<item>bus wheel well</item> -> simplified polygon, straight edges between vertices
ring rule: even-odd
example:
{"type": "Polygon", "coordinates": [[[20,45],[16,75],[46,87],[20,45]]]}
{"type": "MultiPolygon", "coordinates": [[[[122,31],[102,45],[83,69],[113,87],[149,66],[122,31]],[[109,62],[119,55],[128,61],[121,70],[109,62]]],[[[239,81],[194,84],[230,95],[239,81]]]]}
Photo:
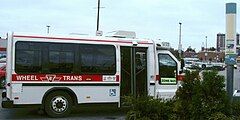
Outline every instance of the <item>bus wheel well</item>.
{"type": "Polygon", "coordinates": [[[73,105],[77,105],[78,103],[76,94],[69,88],[63,87],[56,87],[49,89],[44,95],[44,96],[42,100],[42,105],[46,104],[45,103],[45,100],[48,95],[53,92],[59,91],[63,91],[70,95],[73,101],[73,105]]]}

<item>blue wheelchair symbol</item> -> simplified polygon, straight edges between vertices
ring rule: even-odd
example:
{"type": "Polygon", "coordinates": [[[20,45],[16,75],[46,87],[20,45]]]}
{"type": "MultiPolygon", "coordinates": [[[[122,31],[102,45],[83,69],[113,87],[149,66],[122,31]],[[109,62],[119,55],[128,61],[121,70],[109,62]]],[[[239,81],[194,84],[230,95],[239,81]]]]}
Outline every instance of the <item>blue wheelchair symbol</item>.
{"type": "Polygon", "coordinates": [[[109,96],[116,96],[116,89],[109,89],[109,96]]]}

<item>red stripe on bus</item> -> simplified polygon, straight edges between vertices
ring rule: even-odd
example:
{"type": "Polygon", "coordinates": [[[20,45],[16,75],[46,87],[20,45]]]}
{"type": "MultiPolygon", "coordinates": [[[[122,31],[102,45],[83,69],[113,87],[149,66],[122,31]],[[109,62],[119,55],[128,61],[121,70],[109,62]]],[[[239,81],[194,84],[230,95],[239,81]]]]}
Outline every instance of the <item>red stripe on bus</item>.
{"type": "Polygon", "coordinates": [[[156,75],[156,81],[159,81],[160,79],[160,75],[156,75]]]}
{"type": "Polygon", "coordinates": [[[67,75],[59,74],[13,74],[12,77],[12,81],[16,81],[31,82],[96,82],[103,81],[103,75],[76,75],[68,74],[70,75],[66,74],[67,75]]]}
{"type": "Polygon", "coordinates": [[[119,82],[120,80],[120,76],[118,75],[116,75],[116,81],[119,82]]]}
{"type": "Polygon", "coordinates": [[[1,48],[0,46],[0,51],[6,51],[6,48],[1,48]]]}
{"type": "MultiPolygon", "coordinates": [[[[19,35],[15,35],[13,37],[29,38],[38,38],[47,39],[51,39],[66,40],[75,40],[86,41],[101,42],[109,42],[113,43],[111,42],[116,43],[128,43],[132,44],[132,41],[125,41],[127,40],[122,41],[118,41],[108,40],[104,40],[90,39],[86,39],[72,38],[68,38],[54,37],[50,37],[36,36],[31,36],[19,35]]],[[[137,43],[142,44],[152,44],[154,43],[150,43],[147,41],[141,41],[137,43]]]]}
{"type": "Polygon", "coordinates": [[[184,75],[178,75],[177,78],[178,81],[183,81],[184,79],[184,75]]]}

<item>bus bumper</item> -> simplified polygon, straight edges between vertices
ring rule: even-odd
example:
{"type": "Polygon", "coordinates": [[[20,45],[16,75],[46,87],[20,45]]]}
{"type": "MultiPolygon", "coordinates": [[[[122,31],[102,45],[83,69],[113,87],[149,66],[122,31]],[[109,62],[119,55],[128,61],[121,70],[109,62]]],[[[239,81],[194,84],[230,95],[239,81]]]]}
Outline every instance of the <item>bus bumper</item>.
{"type": "Polygon", "coordinates": [[[13,106],[13,100],[10,100],[10,99],[6,97],[6,91],[3,91],[2,94],[2,108],[12,108],[13,106]]]}

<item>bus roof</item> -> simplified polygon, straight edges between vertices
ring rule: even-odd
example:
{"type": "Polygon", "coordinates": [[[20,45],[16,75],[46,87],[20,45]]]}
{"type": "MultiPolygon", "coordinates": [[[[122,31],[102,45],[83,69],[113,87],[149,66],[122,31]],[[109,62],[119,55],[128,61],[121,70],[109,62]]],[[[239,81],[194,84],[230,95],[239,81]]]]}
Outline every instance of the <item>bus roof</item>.
{"type": "Polygon", "coordinates": [[[154,43],[153,40],[146,39],[128,38],[119,38],[111,37],[93,36],[88,36],[70,35],[58,35],[46,34],[42,34],[24,33],[13,33],[13,38],[22,39],[22,38],[27,39],[46,39],[50,41],[53,40],[67,40],[80,41],[97,42],[115,43],[120,43],[133,44],[134,42],[138,44],[152,44],[154,43]]]}

